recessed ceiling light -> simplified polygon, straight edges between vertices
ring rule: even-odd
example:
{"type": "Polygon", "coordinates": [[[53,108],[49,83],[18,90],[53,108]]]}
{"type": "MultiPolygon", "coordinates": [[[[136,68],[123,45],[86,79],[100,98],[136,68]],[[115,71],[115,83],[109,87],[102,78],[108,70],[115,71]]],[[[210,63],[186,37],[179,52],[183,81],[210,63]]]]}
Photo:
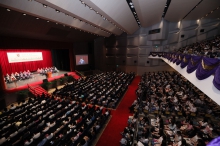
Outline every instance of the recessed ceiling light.
{"type": "Polygon", "coordinates": [[[100,12],[97,11],[96,13],[98,14],[100,12]]]}
{"type": "Polygon", "coordinates": [[[37,16],[36,19],[39,19],[37,16]]]}
{"type": "Polygon", "coordinates": [[[7,11],[12,11],[9,9],[7,9],[7,11]]]}
{"type": "Polygon", "coordinates": [[[43,7],[47,8],[47,5],[43,4],[43,7]]]}
{"type": "Polygon", "coordinates": [[[23,13],[24,16],[27,14],[23,13]]]}

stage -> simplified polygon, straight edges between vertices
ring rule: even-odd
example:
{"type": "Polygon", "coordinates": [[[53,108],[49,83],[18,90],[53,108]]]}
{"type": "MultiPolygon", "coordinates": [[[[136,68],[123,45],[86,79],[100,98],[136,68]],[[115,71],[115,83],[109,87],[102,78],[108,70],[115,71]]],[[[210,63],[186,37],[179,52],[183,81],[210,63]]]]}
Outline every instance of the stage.
{"type": "Polygon", "coordinates": [[[49,82],[55,79],[57,79],[63,77],[67,72],[67,74],[72,76],[76,79],[80,78],[79,77],[75,72],[61,71],[57,72],[59,73],[53,73],[51,78],[46,78],[46,75],[42,75],[37,73],[33,73],[32,78],[30,79],[23,80],[17,81],[17,88],[15,84],[16,83],[5,83],[6,87],[6,92],[13,92],[21,90],[26,89],[28,88],[27,83],[30,86],[34,86],[42,84],[44,79],[48,79],[49,82]]]}

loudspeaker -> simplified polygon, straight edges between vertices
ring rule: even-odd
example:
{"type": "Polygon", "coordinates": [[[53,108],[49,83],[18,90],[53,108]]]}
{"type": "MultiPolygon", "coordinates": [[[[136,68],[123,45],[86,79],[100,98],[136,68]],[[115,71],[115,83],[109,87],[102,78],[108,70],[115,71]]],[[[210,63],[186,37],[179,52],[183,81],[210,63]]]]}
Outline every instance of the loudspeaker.
{"type": "Polygon", "coordinates": [[[43,79],[43,83],[45,83],[49,81],[47,79],[43,79]]]}
{"type": "Polygon", "coordinates": [[[68,76],[67,72],[66,74],[65,72],[64,76],[68,76]]]}
{"type": "Polygon", "coordinates": [[[204,29],[201,29],[200,32],[204,32],[204,29]]]}

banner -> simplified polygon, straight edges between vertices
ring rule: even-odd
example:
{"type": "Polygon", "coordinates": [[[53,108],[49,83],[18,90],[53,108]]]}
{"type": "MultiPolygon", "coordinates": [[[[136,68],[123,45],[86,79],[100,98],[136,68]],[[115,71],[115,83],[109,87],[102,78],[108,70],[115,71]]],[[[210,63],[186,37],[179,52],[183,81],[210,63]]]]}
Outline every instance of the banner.
{"type": "Polygon", "coordinates": [[[25,52],[27,53],[21,52],[15,52],[13,53],[9,52],[11,53],[7,53],[7,55],[9,63],[24,62],[35,61],[39,61],[43,60],[42,53],[43,52],[25,52]]]}

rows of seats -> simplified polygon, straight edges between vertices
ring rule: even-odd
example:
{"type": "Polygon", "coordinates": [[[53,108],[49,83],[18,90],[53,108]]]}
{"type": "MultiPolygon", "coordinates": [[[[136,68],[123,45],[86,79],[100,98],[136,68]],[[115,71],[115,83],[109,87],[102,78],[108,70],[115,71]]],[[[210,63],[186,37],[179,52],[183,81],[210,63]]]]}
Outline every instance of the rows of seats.
{"type": "Polygon", "coordinates": [[[177,52],[187,54],[196,55],[200,55],[212,58],[219,58],[220,60],[220,36],[217,36],[210,40],[207,40],[191,44],[192,45],[188,45],[177,50],[177,52]]]}
{"type": "Polygon", "coordinates": [[[18,146],[25,145],[41,146],[46,145],[69,145],[73,146],[78,145],[86,145],[92,142],[110,114],[110,111],[102,107],[100,107],[78,103],[74,101],[64,100],[58,100],[51,98],[38,98],[34,99],[29,99],[28,101],[21,103],[17,106],[12,106],[9,110],[4,112],[0,117],[0,126],[2,127],[0,131],[0,145],[14,145],[18,146]]]}
{"type": "Polygon", "coordinates": [[[52,67],[38,68],[37,70],[37,74],[38,73],[42,75],[45,75],[49,72],[53,73],[57,73],[60,71],[54,66],[52,67]]]}
{"type": "Polygon", "coordinates": [[[15,81],[23,80],[30,79],[33,77],[31,72],[28,70],[23,72],[17,73],[19,72],[11,73],[11,75],[7,74],[5,75],[4,79],[6,83],[11,83],[15,81]]]}
{"type": "Polygon", "coordinates": [[[134,73],[113,72],[106,72],[108,73],[103,73],[90,76],[84,79],[82,78],[76,81],[72,84],[68,84],[61,89],[59,90],[54,91],[54,95],[61,98],[64,97],[71,97],[71,99],[81,102],[91,103],[90,104],[102,106],[110,108],[115,108],[118,103],[123,96],[129,85],[133,79],[135,75],[134,73]]]}
{"type": "Polygon", "coordinates": [[[220,107],[188,81],[182,76],[175,72],[156,72],[144,74],[141,79],[139,86],[136,92],[138,96],[137,100],[134,101],[130,108],[131,112],[137,112],[142,111],[138,114],[146,115],[142,118],[138,119],[139,124],[138,133],[138,139],[142,144],[147,145],[151,144],[152,145],[196,145],[201,146],[205,145],[211,141],[211,140],[220,135],[220,126],[218,121],[219,117],[219,113],[220,107]],[[143,137],[142,133],[147,133],[145,132],[149,131],[150,138],[146,135],[143,137]],[[150,141],[147,143],[141,142],[143,139],[147,139],[150,141]],[[145,126],[141,126],[141,123],[146,123],[145,126]],[[145,122],[149,120],[149,123],[145,122]]]}

